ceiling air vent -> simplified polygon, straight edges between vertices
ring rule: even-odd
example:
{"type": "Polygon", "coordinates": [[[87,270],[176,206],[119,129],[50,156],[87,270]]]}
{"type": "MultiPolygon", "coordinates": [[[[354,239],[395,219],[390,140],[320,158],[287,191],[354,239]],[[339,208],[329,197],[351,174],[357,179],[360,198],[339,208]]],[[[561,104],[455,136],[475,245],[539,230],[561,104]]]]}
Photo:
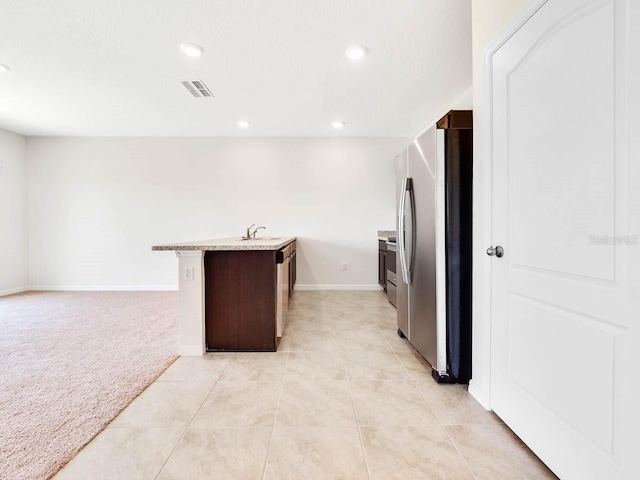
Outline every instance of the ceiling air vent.
{"type": "Polygon", "coordinates": [[[201,80],[195,80],[193,81],[182,81],[181,84],[190,92],[193,97],[200,98],[215,98],[211,92],[201,80]]]}

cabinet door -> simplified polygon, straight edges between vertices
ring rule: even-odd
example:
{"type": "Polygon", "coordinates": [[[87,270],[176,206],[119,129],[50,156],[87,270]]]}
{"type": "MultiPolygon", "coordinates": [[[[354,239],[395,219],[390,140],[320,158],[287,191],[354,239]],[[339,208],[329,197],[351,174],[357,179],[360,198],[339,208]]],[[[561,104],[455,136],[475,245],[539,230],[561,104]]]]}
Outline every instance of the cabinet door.
{"type": "Polygon", "coordinates": [[[214,251],[205,253],[205,315],[207,350],[212,351],[276,351],[276,325],[277,275],[275,251],[214,251]]]}
{"type": "Polygon", "coordinates": [[[297,278],[297,254],[294,250],[292,269],[292,291],[295,286],[297,278]]]}
{"type": "Polygon", "coordinates": [[[293,295],[293,291],[295,282],[296,255],[295,249],[291,254],[289,262],[289,278],[288,293],[290,299],[293,295]]]}
{"type": "Polygon", "coordinates": [[[384,251],[379,250],[379,265],[378,278],[379,284],[386,292],[386,280],[387,258],[388,254],[384,251]]]}
{"type": "Polygon", "coordinates": [[[282,270],[282,283],[281,287],[282,291],[281,293],[282,305],[282,315],[283,329],[287,319],[289,302],[290,294],[290,257],[286,257],[283,263],[282,270]]]}

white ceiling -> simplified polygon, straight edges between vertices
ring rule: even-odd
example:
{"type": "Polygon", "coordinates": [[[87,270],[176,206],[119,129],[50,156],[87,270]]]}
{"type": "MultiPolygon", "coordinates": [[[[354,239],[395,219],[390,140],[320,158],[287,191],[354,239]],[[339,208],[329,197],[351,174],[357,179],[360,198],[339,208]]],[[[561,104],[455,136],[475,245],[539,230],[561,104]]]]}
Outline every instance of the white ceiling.
{"type": "Polygon", "coordinates": [[[333,135],[364,136],[413,136],[471,86],[471,0],[0,0],[0,62],[10,66],[12,71],[0,75],[0,127],[27,135],[118,136],[316,136],[333,135]],[[193,99],[179,81],[202,79],[217,98],[193,99]],[[369,47],[371,53],[359,62],[348,61],[343,51],[355,42],[369,47]],[[201,58],[186,57],[178,47],[185,42],[199,43],[206,51],[201,58]],[[329,124],[338,118],[347,123],[339,133],[329,124]],[[248,119],[252,125],[244,131],[235,124],[240,119],[248,119]]]}

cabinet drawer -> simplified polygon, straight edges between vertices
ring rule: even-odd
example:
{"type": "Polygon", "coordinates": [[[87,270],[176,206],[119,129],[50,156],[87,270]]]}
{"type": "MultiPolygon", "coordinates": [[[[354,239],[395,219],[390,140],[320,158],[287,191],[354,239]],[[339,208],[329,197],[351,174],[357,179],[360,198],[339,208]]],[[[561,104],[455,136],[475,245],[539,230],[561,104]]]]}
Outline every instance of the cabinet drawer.
{"type": "Polygon", "coordinates": [[[389,249],[388,253],[386,254],[388,255],[387,260],[386,266],[387,270],[393,272],[395,275],[396,271],[396,254],[395,250],[389,249]]]}
{"type": "Polygon", "coordinates": [[[389,281],[387,283],[387,297],[389,301],[392,305],[396,306],[397,294],[397,286],[389,281]]]}
{"type": "Polygon", "coordinates": [[[390,270],[387,270],[387,285],[389,282],[397,286],[397,277],[396,273],[390,270]]]}

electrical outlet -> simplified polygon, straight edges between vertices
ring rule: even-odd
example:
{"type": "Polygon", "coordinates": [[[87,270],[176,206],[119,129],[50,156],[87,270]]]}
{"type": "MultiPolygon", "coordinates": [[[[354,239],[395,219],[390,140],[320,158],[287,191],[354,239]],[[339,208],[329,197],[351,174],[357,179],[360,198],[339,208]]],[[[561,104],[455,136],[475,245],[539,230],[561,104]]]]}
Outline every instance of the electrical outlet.
{"type": "Polygon", "coordinates": [[[343,271],[347,271],[348,269],[348,264],[347,262],[343,262],[342,265],[342,269],[343,271]]]}
{"type": "Polygon", "coordinates": [[[185,270],[185,280],[188,281],[193,281],[194,279],[194,267],[187,267],[185,270]]]}

